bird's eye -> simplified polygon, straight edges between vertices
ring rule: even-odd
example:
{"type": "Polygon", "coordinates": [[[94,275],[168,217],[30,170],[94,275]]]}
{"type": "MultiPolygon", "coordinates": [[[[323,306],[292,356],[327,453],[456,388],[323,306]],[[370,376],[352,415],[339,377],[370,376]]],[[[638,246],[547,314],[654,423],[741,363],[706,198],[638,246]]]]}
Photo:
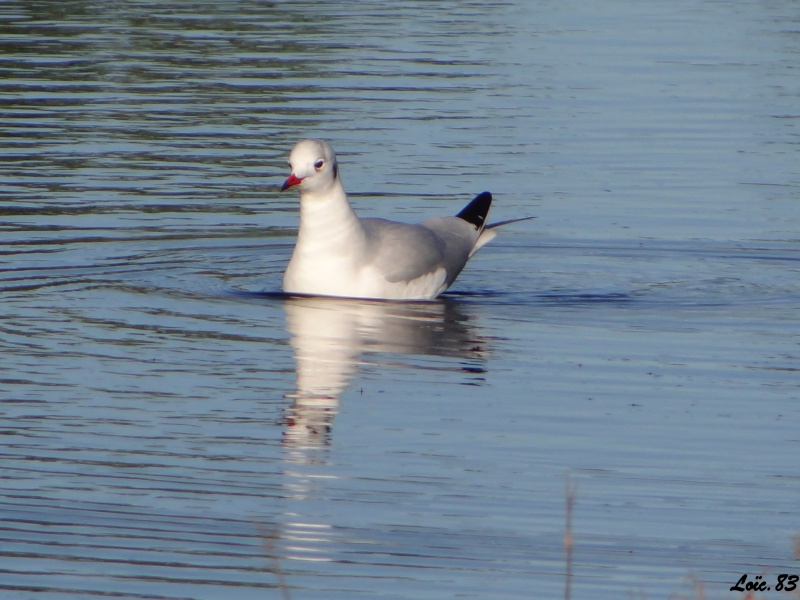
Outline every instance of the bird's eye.
{"type": "Polygon", "coordinates": [[[324,160],[320,159],[314,163],[314,166],[316,170],[321,170],[324,165],[324,160]]]}

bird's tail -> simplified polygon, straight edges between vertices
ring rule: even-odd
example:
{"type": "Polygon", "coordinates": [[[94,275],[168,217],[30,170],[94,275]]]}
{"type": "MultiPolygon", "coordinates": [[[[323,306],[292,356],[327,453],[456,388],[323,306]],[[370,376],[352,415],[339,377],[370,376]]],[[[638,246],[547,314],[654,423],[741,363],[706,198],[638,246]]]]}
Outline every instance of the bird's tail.
{"type": "Polygon", "coordinates": [[[497,235],[496,228],[509,224],[534,219],[537,217],[522,217],[524,218],[519,218],[507,220],[487,225],[483,230],[477,240],[470,254],[470,257],[478,250],[487,243],[494,239],[497,235]]]}
{"type": "Polygon", "coordinates": [[[514,223],[534,219],[538,218],[534,216],[529,216],[527,217],[518,218],[506,220],[491,224],[485,227],[487,229],[492,229],[514,223]]]}
{"type": "Polygon", "coordinates": [[[495,229],[502,226],[513,223],[533,219],[537,217],[526,217],[507,220],[488,225],[486,223],[492,200],[492,195],[488,192],[483,192],[477,196],[463,209],[456,216],[461,219],[466,221],[474,226],[480,232],[470,254],[470,258],[478,249],[496,237],[497,233],[495,229]]]}

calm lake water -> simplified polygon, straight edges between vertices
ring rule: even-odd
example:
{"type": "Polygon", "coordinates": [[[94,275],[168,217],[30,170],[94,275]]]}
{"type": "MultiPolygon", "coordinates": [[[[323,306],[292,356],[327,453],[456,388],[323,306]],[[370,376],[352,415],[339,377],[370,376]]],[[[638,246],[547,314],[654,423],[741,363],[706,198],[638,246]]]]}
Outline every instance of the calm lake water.
{"type": "Polygon", "coordinates": [[[775,590],[779,574],[800,574],[794,543],[800,531],[800,16],[797,2],[606,1],[387,2],[117,2],[65,0],[0,3],[0,435],[0,597],[12,599],[325,599],[564,598],[568,566],[573,599],[745,597],[728,589],[745,573],[770,582],[764,597],[798,597],[775,590]],[[539,219],[510,226],[475,258],[441,301],[405,304],[286,298],[277,293],[298,225],[298,196],[279,192],[290,147],[303,137],[326,137],[339,153],[342,177],[359,214],[410,221],[457,212],[476,192],[494,192],[494,221],[535,214],[539,219]],[[572,564],[564,552],[568,490],[574,491],[572,564]]]}

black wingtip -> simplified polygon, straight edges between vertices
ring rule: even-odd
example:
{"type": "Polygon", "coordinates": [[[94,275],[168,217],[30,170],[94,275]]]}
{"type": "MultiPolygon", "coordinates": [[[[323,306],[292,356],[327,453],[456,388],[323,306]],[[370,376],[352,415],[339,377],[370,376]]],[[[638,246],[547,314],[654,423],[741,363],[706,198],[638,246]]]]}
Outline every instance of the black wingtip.
{"type": "Polygon", "coordinates": [[[492,196],[490,192],[483,192],[474,198],[464,209],[459,212],[456,216],[468,222],[473,225],[478,229],[483,228],[492,202],[492,196]]]}

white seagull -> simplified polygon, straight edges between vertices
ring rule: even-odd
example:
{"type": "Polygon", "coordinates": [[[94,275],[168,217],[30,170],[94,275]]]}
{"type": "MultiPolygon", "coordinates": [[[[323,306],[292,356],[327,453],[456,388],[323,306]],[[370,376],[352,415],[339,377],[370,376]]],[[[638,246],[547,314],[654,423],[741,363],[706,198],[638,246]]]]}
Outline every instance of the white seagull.
{"type": "Polygon", "coordinates": [[[432,218],[415,225],[376,218],[358,218],[350,204],[340,178],[336,157],[330,145],[325,140],[307,139],[296,143],[289,157],[290,175],[283,184],[281,192],[296,186],[300,192],[300,223],[296,245],[284,275],[283,290],[290,294],[396,300],[423,300],[435,298],[450,286],[475,252],[496,236],[495,227],[524,219],[516,219],[487,226],[486,222],[492,199],[490,192],[482,192],[455,216],[432,218]]]}

